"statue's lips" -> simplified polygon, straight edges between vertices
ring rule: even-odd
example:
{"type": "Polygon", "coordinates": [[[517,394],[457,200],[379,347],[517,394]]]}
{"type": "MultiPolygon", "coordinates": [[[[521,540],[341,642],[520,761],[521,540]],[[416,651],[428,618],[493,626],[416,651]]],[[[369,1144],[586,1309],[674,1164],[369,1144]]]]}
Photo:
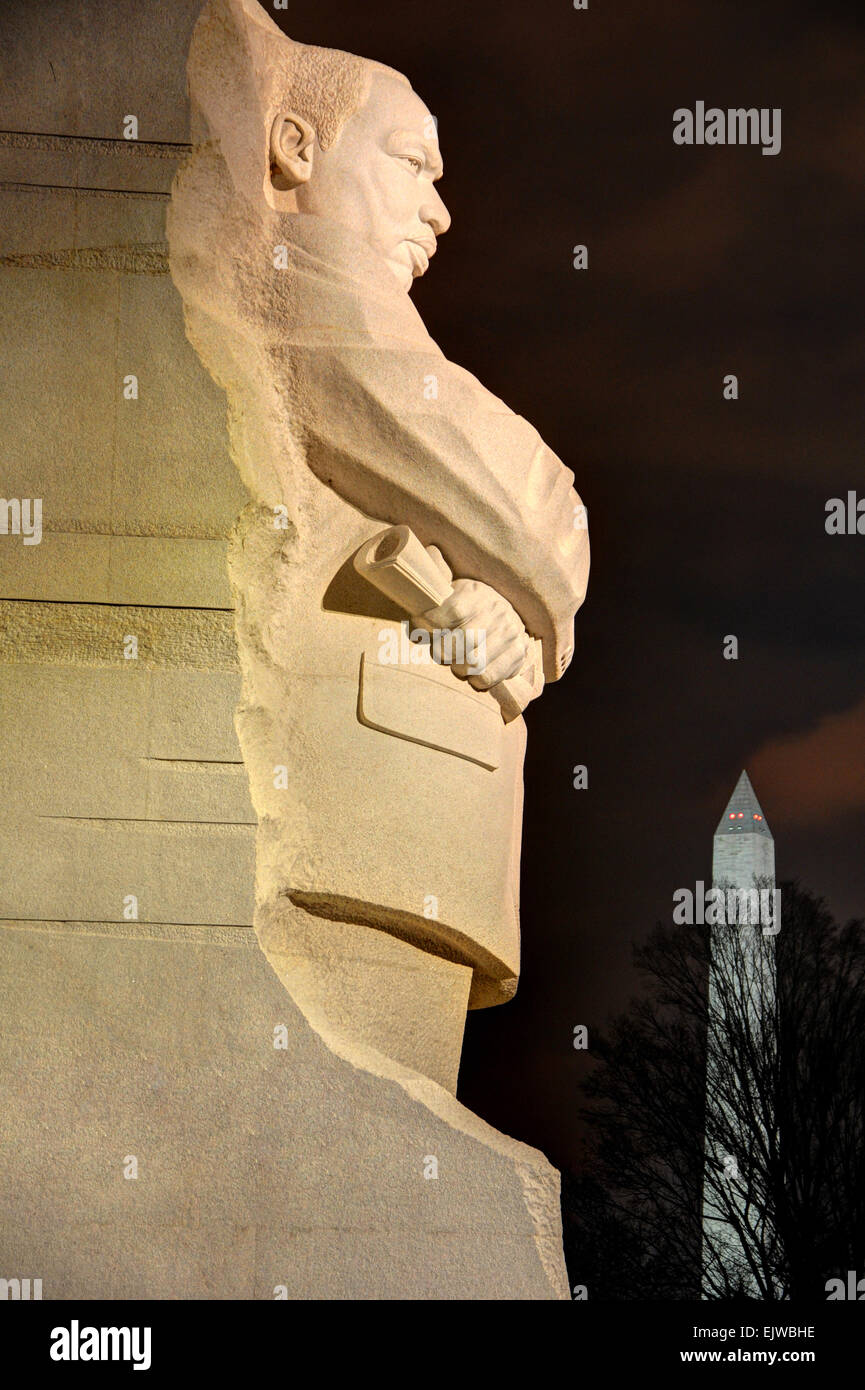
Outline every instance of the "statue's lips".
{"type": "Polygon", "coordinates": [[[411,262],[412,274],[416,277],[424,274],[428,268],[431,256],[435,254],[436,246],[434,242],[420,242],[408,239],[404,244],[407,249],[411,262]]]}

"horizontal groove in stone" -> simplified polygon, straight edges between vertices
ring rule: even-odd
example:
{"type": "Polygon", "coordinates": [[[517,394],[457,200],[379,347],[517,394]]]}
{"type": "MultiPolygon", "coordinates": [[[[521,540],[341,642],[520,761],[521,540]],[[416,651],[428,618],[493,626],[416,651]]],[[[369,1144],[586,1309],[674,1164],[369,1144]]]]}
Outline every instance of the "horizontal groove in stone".
{"type": "Polygon", "coordinates": [[[73,248],[61,248],[56,250],[32,253],[12,253],[0,256],[0,267],[43,270],[105,270],[129,274],[165,275],[169,273],[168,248],[160,244],[73,248]]]}
{"type": "MultiPolygon", "coordinates": [[[[192,541],[221,541],[227,544],[229,527],[223,530],[188,520],[177,526],[155,523],[145,524],[139,521],[127,521],[121,518],[113,520],[106,518],[73,518],[56,516],[43,519],[42,528],[43,537],[51,535],[97,535],[111,537],[150,539],[167,539],[185,542],[192,541]]],[[[67,463],[71,469],[74,465],[74,461],[70,458],[67,463]]]]}
{"type": "Polygon", "coordinates": [[[0,147],[78,153],[118,155],[137,155],[144,158],[170,159],[179,160],[192,151],[190,144],[103,137],[68,135],[56,133],[0,130],[0,147]]]}
{"type": "Polygon", "coordinates": [[[149,190],[112,189],[68,184],[33,183],[0,180],[0,189],[12,192],[60,192],[78,195],[154,200],[168,202],[170,198],[170,193],[149,190]]]}
{"type": "Polygon", "coordinates": [[[231,926],[220,924],[183,924],[141,921],[137,922],[90,921],[36,919],[0,919],[0,929],[44,932],[54,934],[105,937],[116,937],[128,940],[162,941],[211,946],[229,946],[249,949],[257,947],[257,939],[250,923],[231,926]]]}
{"type": "Polygon", "coordinates": [[[57,815],[37,815],[38,820],[62,823],[71,827],[88,829],[99,827],[108,830],[119,830],[143,833],[163,833],[167,835],[180,835],[215,832],[219,834],[247,836],[256,829],[257,821],[239,822],[175,820],[151,818],[88,817],[57,815]]]}

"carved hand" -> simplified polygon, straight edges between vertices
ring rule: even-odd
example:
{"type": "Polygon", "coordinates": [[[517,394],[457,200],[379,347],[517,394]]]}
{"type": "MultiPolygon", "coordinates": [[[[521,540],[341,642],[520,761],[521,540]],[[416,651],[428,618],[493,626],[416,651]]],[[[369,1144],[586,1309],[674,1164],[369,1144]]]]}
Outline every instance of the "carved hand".
{"type": "Polygon", "coordinates": [[[432,653],[445,664],[450,664],[455,675],[468,681],[477,690],[487,690],[521,671],[532,641],[514,607],[491,586],[479,581],[467,579],[453,580],[452,574],[437,547],[428,545],[427,551],[440,567],[454,591],[441,605],[416,616],[415,622],[431,631],[466,629],[465,662],[446,662],[441,647],[432,647],[432,653]]]}

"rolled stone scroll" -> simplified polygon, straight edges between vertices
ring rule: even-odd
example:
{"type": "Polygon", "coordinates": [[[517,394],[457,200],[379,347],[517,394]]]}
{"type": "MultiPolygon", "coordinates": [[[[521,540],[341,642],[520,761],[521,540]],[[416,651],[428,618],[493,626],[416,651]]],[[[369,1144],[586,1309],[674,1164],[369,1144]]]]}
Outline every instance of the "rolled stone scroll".
{"type": "MultiPolygon", "coordinates": [[[[431,609],[439,606],[454,593],[449,576],[407,525],[391,527],[375,536],[355,553],[354,564],[357,572],[410,615],[422,617],[431,609]]],[[[505,724],[517,717],[540,692],[544,682],[541,643],[532,638],[526,659],[519,673],[490,688],[490,694],[498,701],[505,724]]]]}

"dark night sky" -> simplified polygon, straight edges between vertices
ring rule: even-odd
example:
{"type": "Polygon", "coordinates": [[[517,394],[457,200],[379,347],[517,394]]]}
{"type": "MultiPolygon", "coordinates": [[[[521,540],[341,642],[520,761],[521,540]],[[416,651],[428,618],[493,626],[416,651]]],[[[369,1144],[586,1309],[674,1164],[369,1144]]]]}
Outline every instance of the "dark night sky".
{"type": "Polygon", "coordinates": [[[578,1160],[581,1059],[570,1043],[575,1023],[601,1023],[634,992],[630,948],[658,920],[670,921],[673,891],[711,873],[711,836],[742,766],[747,766],[775,837],[779,878],[797,876],[843,918],[865,911],[865,537],[826,536],[825,500],[865,486],[863,459],[865,88],[865,7],[858,3],[739,0],[594,0],[580,13],[567,1],[402,0],[396,5],[318,0],[274,17],[295,39],[358,52],[403,70],[437,117],[446,167],[440,186],[454,222],[414,299],[440,347],[531,422],[572,470],[589,514],[594,566],[571,671],[530,710],[523,854],[523,974],[516,1001],[469,1017],[459,1097],[498,1128],[541,1148],[561,1167],[578,1160]],[[672,143],[673,110],[699,101],[718,106],[782,107],[784,143],[774,159],[754,147],[682,148],[672,143]],[[589,790],[572,789],[573,764],[588,764],[589,790]],[[589,271],[573,270],[571,248],[588,244],[589,271]],[[722,379],[738,374],[740,400],[722,400],[722,379]],[[739,661],[721,657],[725,634],[739,637],[739,661]]]}

